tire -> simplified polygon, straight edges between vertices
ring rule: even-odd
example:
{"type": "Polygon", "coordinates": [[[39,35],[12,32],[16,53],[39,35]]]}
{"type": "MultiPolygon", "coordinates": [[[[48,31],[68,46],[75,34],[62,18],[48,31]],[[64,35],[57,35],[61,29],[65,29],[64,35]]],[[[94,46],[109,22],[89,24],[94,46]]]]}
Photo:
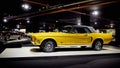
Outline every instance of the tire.
{"type": "Polygon", "coordinates": [[[18,38],[18,40],[21,40],[22,38],[21,34],[18,38]]]}
{"type": "Polygon", "coordinates": [[[10,40],[10,36],[8,35],[5,36],[5,41],[9,41],[10,40]]]}
{"type": "Polygon", "coordinates": [[[44,41],[41,46],[42,51],[47,52],[51,52],[55,51],[55,42],[51,40],[46,40],[48,41],[44,41]]]}
{"type": "Polygon", "coordinates": [[[95,40],[92,46],[93,49],[98,51],[102,50],[103,44],[104,43],[100,40],[96,40],[96,42],[95,40]]]}

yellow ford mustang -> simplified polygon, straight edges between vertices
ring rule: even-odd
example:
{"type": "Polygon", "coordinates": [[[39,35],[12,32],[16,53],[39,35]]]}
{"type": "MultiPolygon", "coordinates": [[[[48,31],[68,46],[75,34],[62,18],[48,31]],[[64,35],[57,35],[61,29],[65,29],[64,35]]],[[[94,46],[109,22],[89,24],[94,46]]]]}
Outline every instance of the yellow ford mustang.
{"type": "Polygon", "coordinates": [[[55,51],[55,47],[80,47],[82,46],[91,47],[96,50],[101,50],[103,46],[103,44],[108,44],[110,43],[112,39],[112,35],[107,33],[96,33],[93,27],[87,26],[81,26],[73,25],[70,25],[66,26],[61,30],[58,32],[46,32],[32,33],[29,35],[33,44],[39,46],[42,50],[42,51],[46,52],[50,52],[55,51]]]}

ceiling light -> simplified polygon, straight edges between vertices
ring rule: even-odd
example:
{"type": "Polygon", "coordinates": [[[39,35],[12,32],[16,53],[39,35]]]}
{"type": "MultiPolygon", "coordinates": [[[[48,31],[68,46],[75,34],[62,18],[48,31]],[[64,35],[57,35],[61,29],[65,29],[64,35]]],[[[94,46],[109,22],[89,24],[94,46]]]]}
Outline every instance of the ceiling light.
{"type": "Polygon", "coordinates": [[[95,22],[94,24],[97,25],[99,23],[95,22]]]}
{"type": "Polygon", "coordinates": [[[25,3],[26,4],[22,4],[22,8],[25,10],[27,10],[31,9],[30,5],[25,3]]]}
{"type": "Polygon", "coordinates": [[[4,17],[3,22],[7,22],[9,21],[5,18],[4,17]]]}
{"type": "Polygon", "coordinates": [[[93,10],[92,15],[96,16],[99,15],[99,11],[94,11],[93,10]]]}
{"type": "Polygon", "coordinates": [[[81,25],[81,17],[79,18],[77,18],[77,25],[81,25]]]}

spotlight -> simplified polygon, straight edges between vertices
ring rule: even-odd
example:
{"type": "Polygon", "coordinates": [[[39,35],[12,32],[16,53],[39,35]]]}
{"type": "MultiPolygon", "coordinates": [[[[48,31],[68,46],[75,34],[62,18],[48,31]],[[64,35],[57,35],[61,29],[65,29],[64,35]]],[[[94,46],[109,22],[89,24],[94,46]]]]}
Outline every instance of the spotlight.
{"type": "Polygon", "coordinates": [[[22,8],[25,10],[27,10],[31,9],[31,6],[30,5],[25,3],[26,4],[22,4],[22,8]]]}
{"type": "Polygon", "coordinates": [[[94,11],[93,10],[92,15],[97,16],[99,15],[99,11],[94,11]]]}
{"type": "Polygon", "coordinates": [[[3,22],[7,22],[9,21],[5,18],[4,17],[3,22]]]}
{"type": "Polygon", "coordinates": [[[30,20],[27,20],[27,23],[30,23],[30,20]]]}
{"type": "Polygon", "coordinates": [[[82,25],[81,21],[81,17],[79,18],[77,18],[77,25],[82,25]]]}
{"type": "Polygon", "coordinates": [[[26,20],[27,23],[30,23],[30,19],[28,17],[26,20]]]}

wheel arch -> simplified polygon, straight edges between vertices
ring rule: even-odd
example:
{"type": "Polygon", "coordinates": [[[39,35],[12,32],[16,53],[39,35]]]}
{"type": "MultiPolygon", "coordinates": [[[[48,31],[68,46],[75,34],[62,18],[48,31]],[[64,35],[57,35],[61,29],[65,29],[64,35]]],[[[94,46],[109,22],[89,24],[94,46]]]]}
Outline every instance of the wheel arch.
{"type": "Polygon", "coordinates": [[[100,40],[103,44],[104,42],[102,38],[98,38],[94,40],[92,44],[93,45],[95,41],[100,40]]]}
{"type": "Polygon", "coordinates": [[[46,38],[48,39],[44,39],[41,44],[42,46],[43,42],[50,40],[54,42],[55,43],[55,47],[57,47],[57,43],[54,39],[50,38],[46,38]]]}

